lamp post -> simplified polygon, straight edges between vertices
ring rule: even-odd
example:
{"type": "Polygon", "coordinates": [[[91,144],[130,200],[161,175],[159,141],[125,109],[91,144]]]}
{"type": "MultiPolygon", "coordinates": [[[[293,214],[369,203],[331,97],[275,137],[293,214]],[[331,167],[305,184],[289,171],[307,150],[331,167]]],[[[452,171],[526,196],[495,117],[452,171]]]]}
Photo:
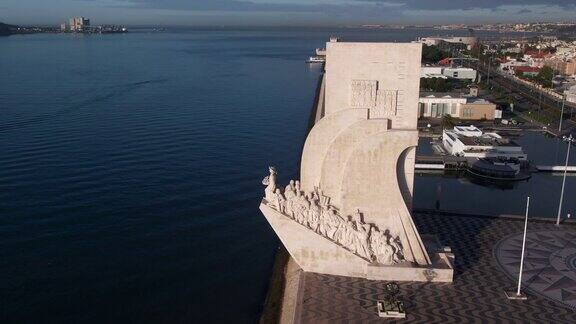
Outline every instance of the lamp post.
{"type": "Polygon", "coordinates": [[[562,100],[561,113],[560,115],[559,128],[558,130],[560,134],[562,132],[562,128],[563,116],[565,104],[565,99],[566,99],[565,95],[563,95],[562,100]]]}
{"type": "Polygon", "coordinates": [[[489,81],[490,75],[491,64],[492,56],[489,57],[488,66],[488,70],[487,75],[486,84],[489,85],[489,81]]]}
{"type": "Polygon", "coordinates": [[[571,147],[573,142],[576,142],[576,139],[570,134],[568,137],[564,136],[562,141],[566,141],[568,144],[566,159],[564,172],[562,186],[559,204],[557,217],[556,226],[560,226],[560,221],[562,209],[563,199],[565,187],[565,183],[567,174],[569,160],[570,152],[571,147]]]}

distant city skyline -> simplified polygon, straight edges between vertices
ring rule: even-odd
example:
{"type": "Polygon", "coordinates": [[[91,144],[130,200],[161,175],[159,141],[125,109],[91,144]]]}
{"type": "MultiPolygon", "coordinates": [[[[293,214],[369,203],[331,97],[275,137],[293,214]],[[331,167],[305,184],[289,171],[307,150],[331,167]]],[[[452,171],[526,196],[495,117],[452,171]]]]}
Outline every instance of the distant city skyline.
{"type": "Polygon", "coordinates": [[[502,6],[502,1],[492,0],[465,0],[461,1],[441,0],[437,1],[415,0],[51,0],[4,0],[0,7],[0,22],[19,24],[47,24],[56,25],[73,16],[85,16],[100,24],[211,26],[218,25],[347,25],[370,24],[440,24],[463,23],[474,24],[504,22],[557,21],[575,21],[576,3],[572,0],[519,0],[503,1],[507,4],[502,6]]]}

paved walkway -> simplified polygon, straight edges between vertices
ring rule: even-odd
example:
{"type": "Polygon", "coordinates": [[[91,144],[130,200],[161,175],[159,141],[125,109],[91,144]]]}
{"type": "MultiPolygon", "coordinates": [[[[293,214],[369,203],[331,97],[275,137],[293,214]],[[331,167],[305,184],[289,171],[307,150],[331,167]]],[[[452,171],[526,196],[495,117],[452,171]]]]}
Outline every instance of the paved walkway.
{"type": "MultiPolygon", "coordinates": [[[[536,273],[527,277],[527,282],[531,280],[528,301],[510,301],[505,297],[504,289],[514,289],[514,273],[518,271],[514,256],[517,248],[517,237],[523,231],[523,221],[511,219],[420,214],[414,217],[421,233],[436,234],[444,245],[451,246],[456,256],[455,265],[455,279],[453,284],[427,283],[400,283],[401,293],[405,303],[408,318],[401,322],[446,323],[491,322],[576,323],[576,312],[569,307],[573,297],[568,292],[575,287],[566,278],[575,279],[574,260],[571,253],[573,239],[576,235],[576,225],[563,225],[563,232],[556,232],[554,225],[549,223],[529,223],[531,256],[526,260],[532,264],[526,268],[536,273]],[[545,251],[552,251],[550,257],[545,261],[545,251]],[[548,269],[537,276],[537,269],[548,269]],[[557,272],[552,276],[547,276],[548,270],[557,272]],[[560,264],[560,260],[564,260],[565,268],[560,264]]],[[[384,282],[307,273],[303,277],[303,288],[299,310],[299,323],[364,322],[382,322],[376,311],[376,300],[382,299],[384,282]]],[[[394,322],[388,319],[386,323],[394,322]]]]}

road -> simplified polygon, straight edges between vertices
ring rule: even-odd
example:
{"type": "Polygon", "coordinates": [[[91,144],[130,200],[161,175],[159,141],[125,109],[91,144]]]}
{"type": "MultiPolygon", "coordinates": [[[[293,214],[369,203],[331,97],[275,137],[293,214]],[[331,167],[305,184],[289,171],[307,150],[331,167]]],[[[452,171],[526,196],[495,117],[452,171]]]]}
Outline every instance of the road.
{"type": "MultiPolygon", "coordinates": [[[[517,105],[521,109],[523,108],[535,114],[540,114],[546,109],[554,110],[560,113],[562,104],[562,100],[556,98],[543,91],[541,91],[523,83],[517,81],[510,76],[504,75],[497,72],[495,66],[490,67],[489,81],[490,85],[496,84],[508,91],[516,99],[517,105]]],[[[576,104],[566,102],[564,109],[564,119],[561,134],[569,132],[576,127],[576,122],[572,119],[575,115],[576,111],[576,104]]],[[[485,81],[488,76],[488,66],[485,61],[477,63],[467,63],[466,65],[477,70],[483,77],[485,81]]],[[[558,133],[559,120],[550,123],[550,125],[541,124],[548,127],[551,132],[558,133]]]]}

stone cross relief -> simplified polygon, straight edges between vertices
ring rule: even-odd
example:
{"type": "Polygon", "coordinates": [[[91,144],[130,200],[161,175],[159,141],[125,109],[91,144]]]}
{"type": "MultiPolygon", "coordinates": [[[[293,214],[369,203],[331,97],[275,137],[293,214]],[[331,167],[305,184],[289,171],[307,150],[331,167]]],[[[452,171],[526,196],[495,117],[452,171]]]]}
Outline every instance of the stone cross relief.
{"type": "Polygon", "coordinates": [[[352,80],[351,85],[351,108],[359,108],[370,109],[370,119],[377,118],[391,118],[397,116],[398,96],[398,90],[392,89],[379,89],[379,83],[375,80],[352,80]]]}
{"type": "Polygon", "coordinates": [[[362,258],[370,262],[385,265],[390,265],[404,261],[403,250],[399,237],[392,237],[387,230],[382,232],[372,224],[366,224],[363,220],[362,213],[358,210],[355,214],[342,217],[337,209],[330,204],[330,198],[324,195],[320,189],[316,188],[313,192],[305,193],[301,190],[299,181],[291,180],[283,192],[276,184],[277,173],[275,167],[269,167],[270,175],[263,179],[263,183],[266,187],[265,192],[265,203],[287,217],[362,258]]]}

